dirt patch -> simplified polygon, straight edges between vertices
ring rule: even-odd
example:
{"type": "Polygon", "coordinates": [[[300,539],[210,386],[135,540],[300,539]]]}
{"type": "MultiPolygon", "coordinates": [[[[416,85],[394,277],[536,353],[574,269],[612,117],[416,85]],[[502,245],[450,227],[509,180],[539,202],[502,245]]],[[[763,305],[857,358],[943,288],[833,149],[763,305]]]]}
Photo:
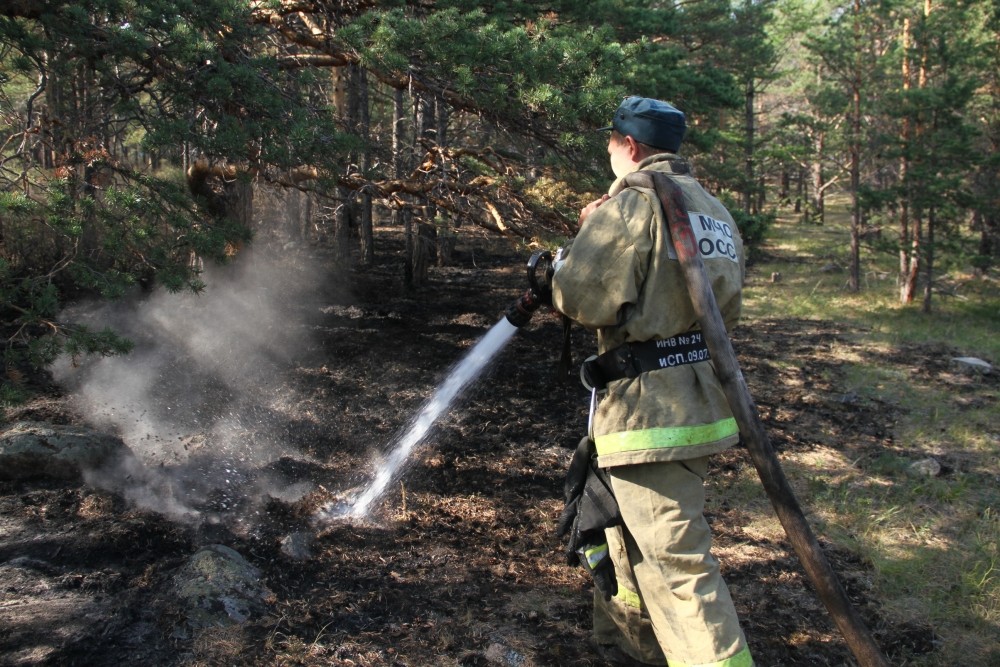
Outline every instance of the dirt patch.
{"type": "MultiPolygon", "coordinates": [[[[553,528],[560,513],[562,474],[586,422],[587,394],[575,380],[555,374],[564,335],[559,319],[542,313],[511,341],[489,372],[439,424],[369,521],[315,524],[315,509],[360,485],[374,472],[373,454],[386,449],[465,350],[477,341],[524,288],[523,255],[500,242],[478,239],[456,248],[453,266],[434,269],[429,288],[408,296],[399,287],[400,239],[383,230],[376,267],[350,274],[351,299],[329,291],[295,304],[313,349],[308,358],[269,378],[268,396],[282,396],[283,404],[265,406],[269,443],[280,432],[283,452],[262,465],[212,457],[211,432],[185,436],[196,453],[170,474],[173,487],[182,489],[207,468],[225,466],[229,488],[203,487],[186,499],[199,518],[175,522],[116,491],[48,482],[0,482],[0,664],[105,665],[129,664],[366,665],[603,665],[588,647],[591,584],[581,570],[567,568],[553,528]],[[240,626],[187,631],[169,582],[183,562],[201,546],[216,543],[234,548],[261,571],[271,596],[266,613],[240,626]],[[308,558],[291,558],[281,547],[295,532],[312,534],[308,558]]],[[[735,344],[756,401],[779,451],[834,446],[850,450],[852,458],[877,455],[891,440],[894,408],[844,393],[838,360],[824,353],[832,343],[854,347],[857,333],[820,321],[777,320],[738,329],[735,344]]],[[[726,495],[750,457],[735,448],[715,458],[709,518],[751,649],[760,665],[843,665],[854,663],[786,542],[746,532],[749,514],[726,495]]],[[[929,629],[887,625],[871,595],[868,566],[848,552],[828,550],[852,600],[894,662],[933,650],[929,629]]],[[[62,396],[49,395],[6,416],[75,424],[84,420],[62,396]]],[[[928,350],[902,349],[893,363],[924,368],[928,350]]],[[[593,349],[590,335],[574,328],[571,345],[577,361],[593,349]]],[[[264,436],[248,424],[240,435],[247,443],[264,436]]]]}

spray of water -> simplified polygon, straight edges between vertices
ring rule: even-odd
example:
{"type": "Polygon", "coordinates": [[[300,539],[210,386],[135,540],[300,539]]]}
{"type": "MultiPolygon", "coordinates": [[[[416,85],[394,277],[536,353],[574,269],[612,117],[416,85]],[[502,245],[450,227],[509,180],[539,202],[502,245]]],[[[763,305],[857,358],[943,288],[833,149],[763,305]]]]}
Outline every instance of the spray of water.
{"type": "Polygon", "coordinates": [[[422,408],[410,427],[397,442],[370,483],[355,500],[330,504],[321,510],[318,519],[322,521],[343,518],[364,518],[369,514],[372,504],[381,497],[391,482],[401,474],[403,466],[417,446],[425,439],[434,423],[447,410],[466,387],[480,375],[490,362],[504,347],[518,329],[503,317],[459,362],[422,408]]]}

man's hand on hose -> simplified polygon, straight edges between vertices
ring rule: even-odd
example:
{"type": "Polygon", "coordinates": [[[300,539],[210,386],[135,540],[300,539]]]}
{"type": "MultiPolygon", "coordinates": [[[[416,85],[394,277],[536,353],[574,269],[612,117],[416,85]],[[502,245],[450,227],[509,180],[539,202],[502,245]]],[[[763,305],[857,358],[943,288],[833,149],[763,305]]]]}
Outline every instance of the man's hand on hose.
{"type": "Polygon", "coordinates": [[[578,228],[583,224],[585,220],[590,214],[604,203],[610,199],[609,195],[605,194],[599,199],[593,201],[582,209],[578,221],[578,228]]]}

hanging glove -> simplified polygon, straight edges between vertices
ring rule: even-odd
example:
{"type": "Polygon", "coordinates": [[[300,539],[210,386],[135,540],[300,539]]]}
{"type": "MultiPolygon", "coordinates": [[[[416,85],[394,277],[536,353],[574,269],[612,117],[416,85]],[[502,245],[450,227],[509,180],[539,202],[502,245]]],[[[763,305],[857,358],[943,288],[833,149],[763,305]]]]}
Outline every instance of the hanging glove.
{"type": "Polygon", "coordinates": [[[564,485],[565,506],[557,527],[558,537],[569,536],[566,554],[568,565],[582,565],[592,576],[598,589],[609,600],[617,591],[617,583],[604,532],[605,528],[621,525],[620,512],[605,472],[597,467],[593,443],[588,436],[579,442],[570,465],[564,485]]]}
{"type": "Polygon", "coordinates": [[[591,576],[597,589],[603,594],[605,600],[609,600],[617,593],[618,587],[613,563],[610,557],[608,545],[606,541],[598,545],[585,545],[578,548],[577,553],[580,563],[588,572],[591,576]]]}
{"type": "Polygon", "coordinates": [[[586,436],[580,440],[572,458],[564,482],[564,498],[565,506],[559,521],[557,529],[557,535],[562,538],[576,521],[578,507],[587,479],[590,470],[592,453],[591,439],[586,436]]]}

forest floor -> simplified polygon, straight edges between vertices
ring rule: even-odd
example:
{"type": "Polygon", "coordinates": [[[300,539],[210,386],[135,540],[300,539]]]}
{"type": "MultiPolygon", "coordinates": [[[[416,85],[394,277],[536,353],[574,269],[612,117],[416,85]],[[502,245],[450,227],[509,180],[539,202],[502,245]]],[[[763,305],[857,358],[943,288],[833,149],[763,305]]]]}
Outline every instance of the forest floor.
{"type": "MultiPolygon", "coordinates": [[[[238,395],[211,378],[221,404],[183,402],[199,376],[186,369],[184,389],[162,392],[156,408],[199,416],[151,440],[184,442],[169,460],[143,448],[151,466],[185,471],[172,487],[190,512],[157,511],[156,500],[140,502],[122,486],[44,481],[0,482],[0,564],[17,559],[35,568],[0,568],[7,626],[0,629],[0,665],[462,665],[603,665],[589,645],[591,583],[582,570],[568,567],[554,527],[562,508],[562,479],[573,447],[585,430],[588,395],[578,382],[556,372],[564,332],[556,316],[542,311],[512,339],[489,370],[435,427],[370,517],[364,520],[316,522],[318,508],[349,496],[375,472],[378,451],[385,453],[466,349],[482,337],[524,289],[526,249],[472,235],[459,243],[450,266],[432,268],[430,285],[409,295],[400,288],[401,239],[393,230],[379,229],[377,265],[332,276],[304,270],[315,290],[279,295],[280,315],[242,329],[248,337],[276,325],[290,334],[238,395]],[[189,632],[170,588],[173,575],[194,551],[206,544],[226,544],[259,568],[270,595],[267,612],[241,625],[189,632]],[[212,416],[229,415],[226,439],[256,452],[251,458],[212,444],[218,429],[196,430],[212,416]],[[183,483],[200,470],[227,478],[185,498],[183,483]],[[291,558],[281,545],[293,533],[311,537],[310,556],[291,558]]],[[[751,489],[755,510],[743,503],[749,456],[741,446],[713,458],[707,511],[726,578],[758,666],[856,664],[780,531],[760,529],[763,492],[751,489]]],[[[894,408],[845,396],[836,358],[824,353],[834,343],[861,348],[860,333],[830,321],[773,319],[739,327],[733,343],[773,444],[781,454],[833,446],[853,461],[875,456],[893,444],[894,408]]],[[[819,536],[849,596],[894,665],[935,650],[930,628],[891,622],[873,596],[870,566],[855,554],[827,543],[819,536]]],[[[5,419],[106,425],[112,422],[68,389],[52,390],[6,413],[5,419]]],[[[942,363],[939,348],[902,348],[892,362],[902,367],[927,367],[942,363]]],[[[571,346],[576,363],[592,351],[592,336],[574,327],[571,346]]],[[[141,447],[118,423],[118,429],[133,450],[141,447]]]]}

